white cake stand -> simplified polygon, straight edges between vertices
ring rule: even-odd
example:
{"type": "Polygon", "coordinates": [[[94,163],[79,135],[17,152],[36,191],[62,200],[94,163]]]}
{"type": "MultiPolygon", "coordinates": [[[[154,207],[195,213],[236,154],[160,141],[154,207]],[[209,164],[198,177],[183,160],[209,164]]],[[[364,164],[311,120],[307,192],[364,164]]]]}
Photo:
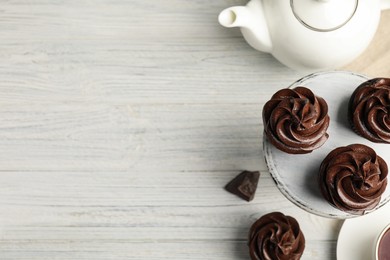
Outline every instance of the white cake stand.
{"type": "MultiPolygon", "coordinates": [[[[357,216],[337,209],[328,203],[322,196],[317,183],[318,170],[322,161],[329,152],[337,147],[357,143],[364,144],[371,147],[390,165],[390,144],[379,144],[371,142],[356,134],[351,128],[348,122],[347,112],[348,102],[351,95],[358,85],[367,80],[367,77],[350,72],[342,71],[332,71],[312,74],[297,81],[289,87],[292,88],[299,86],[303,86],[312,90],[314,94],[325,99],[328,105],[330,120],[330,125],[328,129],[329,138],[323,146],[309,154],[297,155],[288,154],[277,149],[270,143],[264,134],[264,153],[268,168],[280,191],[291,201],[303,209],[314,214],[326,217],[343,219],[357,216]]],[[[390,200],[390,188],[388,187],[382,197],[380,203],[376,209],[382,206],[390,200]]]]}

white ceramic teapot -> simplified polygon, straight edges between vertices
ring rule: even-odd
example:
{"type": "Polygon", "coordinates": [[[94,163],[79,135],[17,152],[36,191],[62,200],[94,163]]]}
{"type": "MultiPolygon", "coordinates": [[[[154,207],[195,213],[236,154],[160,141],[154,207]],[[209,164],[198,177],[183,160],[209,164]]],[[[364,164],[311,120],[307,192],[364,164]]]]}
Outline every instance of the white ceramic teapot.
{"type": "Polygon", "coordinates": [[[371,41],[377,29],[381,10],[390,8],[390,0],[252,0],[245,6],[237,6],[225,9],[219,15],[218,19],[220,24],[226,27],[240,27],[245,40],[254,48],[271,54],[282,63],[297,70],[311,70],[334,69],[349,63],[364,51],[371,41]]]}

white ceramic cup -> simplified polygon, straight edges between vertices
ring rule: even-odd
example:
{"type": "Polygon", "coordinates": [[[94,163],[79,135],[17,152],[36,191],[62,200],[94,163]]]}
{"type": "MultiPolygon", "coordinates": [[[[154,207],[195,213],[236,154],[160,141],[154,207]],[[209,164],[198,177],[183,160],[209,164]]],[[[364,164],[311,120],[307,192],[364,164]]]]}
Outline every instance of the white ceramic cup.
{"type": "Polygon", "coordinates": [[[379,258],[379,247],[383,237],[387,232],[390,232],[390,224],[389,224],[384,228],[382,230],[377,237],[374,242],[373,251],[373,255],[372,259],[375,260],[386,260],[384,259],[379,258]]]}

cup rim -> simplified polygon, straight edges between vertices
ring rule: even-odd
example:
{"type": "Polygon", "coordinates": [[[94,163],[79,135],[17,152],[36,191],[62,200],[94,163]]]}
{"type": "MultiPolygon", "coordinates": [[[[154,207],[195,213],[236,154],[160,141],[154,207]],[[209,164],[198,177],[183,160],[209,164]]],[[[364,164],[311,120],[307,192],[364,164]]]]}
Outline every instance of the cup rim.
{"type": "Polygon", "coordinates": [[[380,243],[381,242],[383,237],[386,232],[390,230],[390,223],[388,224],[382,229],[377,238],[375,242],[375,260],[379,260],[378,252],[380,243]]]}

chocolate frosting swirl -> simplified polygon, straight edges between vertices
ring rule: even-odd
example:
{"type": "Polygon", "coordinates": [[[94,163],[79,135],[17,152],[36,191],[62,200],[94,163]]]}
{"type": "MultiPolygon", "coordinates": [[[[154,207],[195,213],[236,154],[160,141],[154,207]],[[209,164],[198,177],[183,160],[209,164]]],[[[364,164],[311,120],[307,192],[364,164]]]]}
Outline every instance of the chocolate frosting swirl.
{"type": "Polygon", "coordinates": [[[283,89],[275,93],[269,101],[264,105],[263,112],[264,131],[268,139],[274,146],[283,151],[292,154],[298,154],[309,153],[313,150],[318,148],[323,145],[328,138],[326,131],[329,125],[328,106],[324,99],[314,95],[312,91],[304,87],[299,87],[292,89],[283,89]]]}
{"type": "Polygon", "coordinates": [[[376,78],[365,82],[359,86],[353,93],[349,102],[349,108],[348,110],[350,122],[355,132],[367,139],[373,142],[382,143],[390,143],[390,78],[376,78]]]}
{"type": "Polygon", "coordinates": [[[300,229],[298,222],[293,217],[287,216],[279,212],[273,212],[263,216],[252,225],[249,236],[249,244],[250,256],[252,260],[297,260],[301,258],[305,247],[305,239],[303,234],[300,229]]]}
{"type": "Polygon", "coordinates": [[[319,172],[319,185],[324,198],[337,208],[346,212],[353,214],[360,215],[376,207],[380,201],[381,197],[387,186],[387,180],[388,168],[386,163],[382,158],[378,156],[372,148],[361,144],[353,144],[348,146],[336,148],[328,154],[321,164],[319,172]]]}

